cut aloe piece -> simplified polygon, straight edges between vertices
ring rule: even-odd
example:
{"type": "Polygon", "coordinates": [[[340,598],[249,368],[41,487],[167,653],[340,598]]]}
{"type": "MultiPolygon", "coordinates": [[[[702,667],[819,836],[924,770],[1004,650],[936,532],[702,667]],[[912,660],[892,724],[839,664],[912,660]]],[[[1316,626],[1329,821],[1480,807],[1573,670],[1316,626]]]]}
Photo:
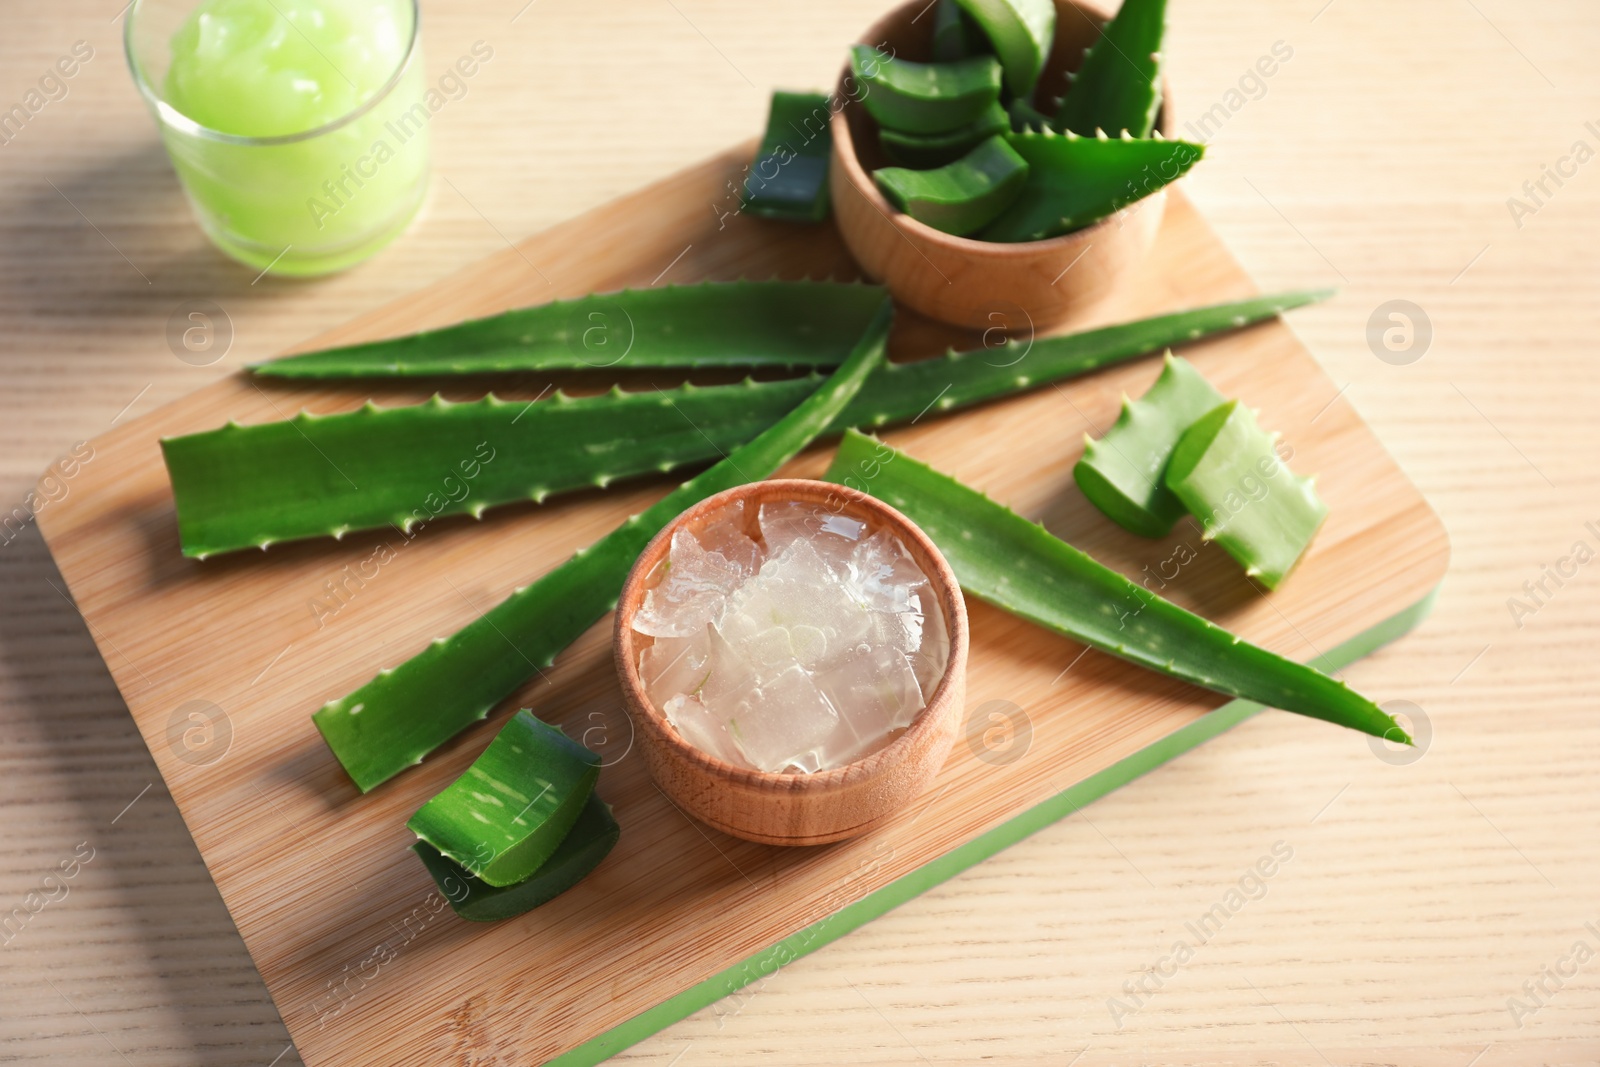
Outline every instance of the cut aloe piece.
{"type": "Polygon", "coordinates": [[[879,139],[885,154],[893,163],[910,168],[937,168],[960,158],[978,144],[995,135],[1006,132],[1010,127],[1008,113],[996,102],[975,122],[944,133],[934,134],[912,134],[885,128],[880,131],[879,139]]]}
{"type": "Polygon", "coordinates": [[[1053,128],[1051,119],[1025,99],[1015,97],[1008,106],[1008,114],[1011,129],[1017,132],[1021,132],[1029,130],[1040,131],[1053,128]]]}
{"type": "Polygon", "coordinates": [[[830,208],[828,172],[831,149],[831,111],[825,94],[774,91],[771,97],[767,124],[760,148],[745,177],[741,207],[760,216],[794,222],[820,222],[827,218],[830,208]]]}
{"type": "Polygon", "coordinates": [[[524,881],[505,887],[491,886],[425,842],[419,840],[412,847],[457,915],[472,922],[490,922],[511,918],[541,906],[573,887],[597,867],[617,843],[621,832],[609,806],[592,792],[568,833],[548,859],[524,881]]]}
{"type": "MultiPolygon", "coordinates": [[[[441,515],[480,514],[487,508],[715,460],[770,426],[813,391],[821,379],[811,378],[609,394],[575,399],[560,393],[534,404],[487,399],[458,405],[438,400],[422,405],[311,416],[247,427],[234,425],[161,442],[175,497],[183,554],[194,557],[387,525],[412,534],[441,515]]],[[[940,413],[1011,394],[1254,322],[1329,296],[1328,291],[1302,291],[1196,308],[1074,334],[878,367],[829,432],[852,426],[875,427],[940,413]]]]}
{"type": "Polygon", "coordinates": [[[1164,473],[1179,439],[1191,424],[1226,400],[1188,361],[1168,353],[1160,376],[1139,401],[1130,401],[1125,395],[1119,417],[1098,442],[1086,435],[1084,454],[1074,468],[1074,477],[1086,497],[1111,519],[1132,532],[1147,537],[1164,537],[1186,510],[1182,501],[1164,484],[1164,473]]]}
{"type": "Polygon", "coordinates": [[[965,591],[1018,616],[1143,667],[1230,696],[1244,698],[1409,744],[1409,738],[1393,718],[1342,682],[1248,642],[1158,596],[1103,565],[982,494],[872,438],[853,431],[847,433],[825,478],[869,493],[899,509],[926,532],[945,555],[965,591]]]}
{"type": "Polygon", "coordinates": [[[462,776],[423,805],[406,824],[420,839],[491,886],[502,887],[524,881],[549,859],[566,836],[592,793],[601,766],[598,755],[524,709],[514,716],[462,776]]]}
{"type": "Polygon", "coordinates": [[[1086,226],[1154,193],[1187,172],[1203,155],[1205,146],[1184,141],[1120,138],[1083,137],[1070,133],[1059,134],[1049,130],[1008,133],[1005,141],[1028,164],[1027,179],[1007,209],[977,234],[980,239],[999,242],[1031,241],[1056,236],[1086,226]]]}
{"type": "Polygon", "coordinates": [[[1005,84],[1013,96],[1026,97],[1031,94],[1053,45],[1056,25],[1056,9],[1053,0],[957,0],[960,6],[981,28],[1001,61],[1005,84]]]}
{"type": "Polygon", "coordinates": [[[287,357],[251,367],[255,374],[266,377],[325,379],[361,377],[402,377],[533,370],[726,366],[834,366],[847,355],[884,297],[881,287],[856,283],[797,281],[737,281],[627,290],[552,302],[416,334],[287,357]]]}
{"type": "Polygon", "coordinates": [[[1114,136],[1125,130],[1135,139],[1149,136],[1161,103],[1161,54],[1166,23],[1166,0],[1124,0],[1115,17],[1105,26],[1099,39],[1088,49],[1055,116],[1055,128],[1089,136],[1101,130],[1114,136]]]}
{"type": "Polygon", "coordinates": [[[851,47],[851,69],[864,88],[861,103],[881,127],[911,133],[934,134],[973,124],[998,101],[1001,85],[1000,63],[990,56],[978,56],[946,62],[920,63],[890,57],[873,46],[857,44],[851,47]]]}
{"type": "Polygon", "coordinates": [[[1217,406],[1187,429],[1176,445],[1165,475],[1166,484],[1202,523],[1204,539],[1215,541],[1268,589],[1276,588],[1299,561],[1326,517],[1327,508],[1315,492],[1312,478],[1295,476],[1283,463],[1273,448],[1276,436],[1263,431],[1251,410],[1236,400],[1217,406]]]}
{"type": "Polygon", "coordinates": [[[982,229],[1014,201],[1028,177],[1029,164],[998,135],[985,140],[960,159],[934,170],[914,170],[893,167],[877,169],[872,176],[889,201],[898,209],[933,228],[959,236],[982,229]]]}
{"type": "Polygon", "coordinates": [[[988,51],[988,43],[982,32],[962,10],[956,0],[936,0],[934,8],[934,26],[932,44],[933,58],[937,61],[951,61],[984,54],[988,51]]]}
{"type": "Polygon", "coordinates": [[[787,414],[720,461],[564,563],[520,589],[455,634],[434,641],[394,669],[385,671],[357,690],[320,708],[312,717],[325,740],[356,785],[365,792],[412,765],[487,713],[614,607],[627,572],[652,537],[688,506],[727,488],[767,477],[837,419],[884,356],[893,305],[885,301],[848,359],[787,414]]]}

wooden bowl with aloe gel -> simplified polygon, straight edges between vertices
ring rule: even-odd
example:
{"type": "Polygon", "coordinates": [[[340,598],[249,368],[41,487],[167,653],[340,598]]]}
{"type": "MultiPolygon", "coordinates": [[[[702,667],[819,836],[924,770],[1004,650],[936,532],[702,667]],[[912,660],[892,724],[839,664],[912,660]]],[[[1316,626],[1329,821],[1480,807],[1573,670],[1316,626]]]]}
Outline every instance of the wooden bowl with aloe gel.
{"type": "MultiPolygon", "coordinates": [[[[622,590],[616,615],[614,650],[623,693],[641,753],[654,780],[676,806],[718,830],[747,840],[778,845],[817,845],[853,837],[878,826],[927,788],[944,764],[959,730],[964,706],[968,626],[963,598],[954,574],[932,541],[900,512],[866,494],[844,486],[812,480],[778,479],[742,485],[711,497],[684,512],[660,532],[639,557],[622,590]],[[916,585],[927,637],[941,626],[948,641],[948,656],[924,679],[926,696],[910,709],[908,724],[885,734],[858,758],[816,770],[762,770],[731,762],[744,754],[714,755],[682,734],[652,696],[640,667],[641,655],[665,639],[638,632],[642,612],[659,610],[646,597],[665,583],[669,559],[684,560],[674,553],[674,534],[684,531],[709,544],[712,529],[742,529],[757,542],[756,566],[765,581],[770,572],[759,563],[761,552],[778,543],[764,515],[791,505],[828,516],[825,527],[840,524],[863,543],[893,537],[926,584],[916,585]]],[[[730,648],[747,632],[753,647],[765,634],[727,628],[730,648]]],[[[723,684],[730,684],[726,661],[713,659],[707,671],[723,670],[723,684]]],[[[711,704],[709,677],[701,677],[696,690],[711,704]]],[[[762,714],[790,710],[788,705],[773,703],[762,714]]],[[[722,640],[720,624],[710,627],[714,640],[722,640]]],[[[792,543],[823,534],[794,534],[792,543]]],[[[794,624],[784,636],[798,635],[803,627],[794,624]]],[[[787,551],[771,560],[799,558],[787,551]]],[[[801,586],[795,596],[804,598],[810,591],[801,586]]]]}
{"type": "MultiPolygon", "coordinates": [[[[1114,214],[1072,232],[1046,239],[1011,243],[948,234],[897,209],[874,182],[872,171],[894,164],[880,143],[880,127],[862,102],[862,83],[848,63],[839,83],[839,99],[848,101],[831,119],[833,148],[830,170],[830,191],[838,227],[849,249],[868,276],[885,284],[898,301],[934,319],[970,328],[1048,329],[1086,321],[1124,285],[1153,245],[1165,207],[1165,190],[1159,189],[1114,214]]],[[[1057,15],[1053,45],[1030,99],[1045,111],[1068,90],[1070,77],[1110,16],[1101,6],[1079,0],[1055,0],[1057,15]]],[[[861,40],[903,59],[924,63],[933,57],[934,9],[926,0],[911,0],[874,24],[861,40]]],[[[1154,129],[1167,137],[1171,132],[1170,94],[1164,81],[1154,129]]]]}

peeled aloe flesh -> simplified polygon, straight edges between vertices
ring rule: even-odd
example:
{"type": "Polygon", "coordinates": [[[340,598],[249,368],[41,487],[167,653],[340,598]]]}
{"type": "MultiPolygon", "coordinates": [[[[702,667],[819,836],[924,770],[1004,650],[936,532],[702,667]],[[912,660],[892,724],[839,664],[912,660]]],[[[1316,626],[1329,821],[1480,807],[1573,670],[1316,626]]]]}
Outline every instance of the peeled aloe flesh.
{"type": "MultiPolygon", "coordinates": [[[[225,427],[161,442],[175,494],[183,554],[194,557],[387,525],[413,534],[439,516],[482,513],[487,508],[715,460],[772,425],[816,388],[820,379],[806,378],[572,398],[560,392],[535,404],[487,399],[457,405],[436,399],[426,404],[319,416],[302,414],[288,421],[225,427]]],[[[1328,291],[1299,291],[1197,308],[1083,332],[879,367],[827,433],[853,426],[876,427],[940,413],[1025,390],[1270,317],[1328,296],[1328,291]]]]}
{"type": "Polygon", "coordinates": [[[770,475],[837,419],[885,355],[892,305],[885,300],[849,358],[787,413],[714,465],[563,563],[522,588],[453,635],[437,639],[397,668],[387,669],[353,693],[325,705],[312,715],[327,744],[363,793],[415,763],[488,712],[615,606],[627,572],[652,537],[688,506],[725,489],[770,475]]]}
{"type": "Polygon", "coordinates": [[[760,216],[794,222],[821,222],[828,217],[830,206],[828,171],[831,152],[831,109],[825,94],[779,91],[771,95],[767,125],[759,150],[746,175],[742,197],[742,209],[760,216]]]}
{"type": "Polygon", "coordinates": [[[491,886],[425,842],[419,840],[412,847],[457,915],[469,921],[488,922],[512,918],[545,904],[580,882],[610,853],[621,833],[610,807],[591,792],[572,827],[549,858],[525,880],[506,887],[491,886]]]}
{"type": "Polygon", "coordinates": [[[914,168],[931,168],[943,166],[963,156],[978,144],[997,134],[1006,132],[1010,127],[1008,113],[998,103],[994,103],[974,122],[943,133],[933,134],[906,133],[886,128],[880,129],[879,142],[886,156],[897,165],[914,168]]]}
{"type": "Polygon", "coordinates": [[[977,56],[944,62],[920,63],[892,57],[867,44],[852,45],[850,53],[853,74],[863,85],[862,105],[883,128],[930,135],[955,129],[976,122],[998,100],[1001,87],[1001,66],[992,56],[977,56]]]}
{"type": "Polygon", "coordinates": [[[1130,401],[1125,395],[1119,417],[1098,442],[1086,435],[1084,454],[1074,468],[1074,477],[1086,497],[1110,519],[1132,532],[1147,537],[1164,537],[1186,512],[1183,502],[1165,485],[1164,474],[1178,440],[1191,424],[1226,400],[1189,362],[1168,352],[1160,376],[1139,401],[1130,401]]]}
{"type": "Polygon", "coordinates": [[[934,228],[958,236],[969,234],[985,226],[1013,202],[1029,177],[1029,164],[999,136],[991,136],[958,160],[930,171],[888,167],[873,171],[874,182],[897,209],[934,228]]]}
{"type": "Polygon", "coordinates": [[[1176,140],[1088,137],[1067,133],[1027,130],[1006,135],[1009,146],[1028,163],[1027,179],[1009,207],[976,235],[980,239],[999,242],[1033,241],[1063,234],[1090,224],[1152,194],[1186,173],[1204,154],[1204,145],[1176,140]]]}
{"type": "Polygon", "coordinates": [[[1216,407],[1188,428],[1177,443],[1165,475],[1166,484],[1202,523],[1204,539],[1218,543],[1268,589],[1276,588],[1299,561],[1325,519],[1328,510],[1315,491],[1312,478],[1296,477],[1283,463],[1274,449],[1275,436],[1263,431],[1251,410],[1235,400],[1216,407]]]}
{"type": "Polygon", "coordinates": [[[516,713],[462,776],[423,805],[406,824],[420,839],[492,887],[505,887],[526,880],[554,854],[590,798],[599,772],[600,756],[524,710],[516,713]]]}
{"type": "Polygon", "coordinates": [[[1105,26],[1099,39],[1088,49],[1057,112],[1054,127],[1088,136],[1102,130],[1113,136],[1125,130],[1135,139],[1149,136],[1161,103],[1161,56],[1166,20],[1166,0],[1124,0],[1115,17],[1105,26]]]}
{"type": "Polygon", "coordinates": [[[737,281],[626,290],[552,302],[416,334],[287,357],[253,366],[256,376],[321,379],[364,377],[400,377],[537,370],[727,366],[834,366],[845,358],[884,297],[881,287],[856,283],[801,281],[737,281]]]}
{"type": "Polygon", "coordinates": [[[1324,720],[1392,740],[1410,740],[1393,718],[1342,682],[1248,642],[1150,592],[982,494],[866,435],[847,433],[825,478],[874,495],[900,510],[925,531],[945,555],[966,592],[1025,619],[1143,667],[1221,693],[1324,720]]]}
{"type": "Polygon", "coordinates": [[[1031,94],[1053,46],[1056,23],[1055,0],[957,0],[960,6],[983,31],[1001,62],[1006,87],[1013,96],[1026,98],[1031,94]]]}

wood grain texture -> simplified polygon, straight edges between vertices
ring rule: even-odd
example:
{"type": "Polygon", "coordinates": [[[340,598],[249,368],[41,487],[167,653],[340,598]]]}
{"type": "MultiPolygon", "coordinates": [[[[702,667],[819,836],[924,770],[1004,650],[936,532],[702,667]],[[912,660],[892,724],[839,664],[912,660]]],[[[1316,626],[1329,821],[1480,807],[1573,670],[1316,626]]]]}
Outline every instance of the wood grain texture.
{"type": "MultiPolygon", "coordinates": [[[[1600,17],[1592,5],[1308,0],[1276,6],[1223,0],[1172,6],[1171,70],[1183,123],[1208,113],[1209,154],[1184,185],[1263,289],[1337,283],[1337,300],[1295,313],[1293,327],[1429,498],[1452,532],[1452,568],[1437,612],[1412,638],[1346,672],[1362,690],[1422,705],[1435,736],[1420,762],[1385,765],[1360,741],[1286,715],[1263,716],[618,1058],[641,1063],[975,1062],[1128,1063],[1586,1064],[1600,1058],[1600,988],[1587,968],[1517,1026],[1506,1001],[1566,954],[1593,918],[1600,738],[1592,713],[1600,608],[1587,567],[1517,625],[1506,604],[1581,539],[1594,515],[1597,387],[1591,373],[1600,185],[1586,167],[1517,226],[1505,201],[1568,151],[1600,109],[1592,58],[1600,17]],[[1118,1027],[1106,1006],[1281,838],[1297,853],[1267,890],[1118,1027]],[[1405,367],[1376,360],[1364,334],[1374,309],[1397,297],[1421,304],[1436,330],[1428,353],[1405,367]],[[1242,81],[1277,41],[1293,53],[1268,79],[1242,81]]],[[[424,5],[430,67],[439,74],[477,38],[493,43],[496,57],[435,122],[436,180],[424,217],[398,245],[359,270],[314,284],[260,280],[215,255],[197,232],[119,60],[115,12],[81,0],[11,10],[0,48],[0,98],[10,105],[80,38],[96,57],[0,154],[0,369],[0,484],[9,510],[69,446],[427,283],[505,245],[699,159],[760,128],[767,88],[829,85],[841,50],[882,7],[845,2],[561,4],[458,3],[424,5]],[[169,314],[192,296],[220,302],[234,324],[233,348],[213,367],[183,365],[163,340],[169,314]],[[657,119],[608,132],[644,99],[657,119]]],[[[5,807],[0,898],[15,906],[84,841],[97,851],[69,887],[0,950],[0,1049],[18,1063],[288,1065],[297,1059],[185,829],[37,535],[30,527],[0,548],[0,801],[5,807]]]]}
{"type": "MultiPolygon", "coordinates": [[[[412,541],[392,529],[199,561],[183,559],[159,439],[218,426],[350,409],[368,399],[370,384],[259,382],[238,374],[95,438],[68,498],[40,513],[40,528],[306,1064],[468,1064],[488,1050],[539,1063],[577,1047],[1174,732],[1225,700],[1124,666],[999,611],[972,604],[966,734],[923,797],[846,842],[803,851],[736,841],[696,825],[650,779],[623,708],[604,622],[511,698],[604,754],[600,795],[613,805],[624,837],[585,886],[516,921],[486,926],[456,922],[409,848],[408,815],[464,771],[493,733],[476,727],[385,788],[361,797],[309,723],[309,713],[465,623],[661,495],[659,485],[635,486],[439,523],[412,541]],[[982,741],[996,706],[1032,734],[1020,759],[991,759],[982,741]]],[[[1107,426],[1123,392],[1143,392],[1160,366],[1155,359],[889,433],[889,442],[1044,521],[1056,534],[1259,644],[1307,660],[1425,599],[1442,578],[1449,554],[1442,525],[1349,406],[1323,410],[1336,389],[1282,323],[1270,322],[1184,349],[1219,390],[1257,407],[1266,426],[1293,427],[1288,457],[1299,470],[1317,472],[1331,516],[1291,582],[1267,598],[1191,525],[1159,543],[1128,538],[1070,490],[1083,422],[1107,426]]],[[[749,158],[748,144],[547,231],[318,340],[337,344],[477,317],[537,300],[649,283],[676,249],[703,249],[678,261],[679,278],[850,276],[854,270],[836,231],[705,212],[749,158]],[[540,276],[514,269],[517,259],[544,264],[540,276]]],[[[1173,191],[1157,247],[1108,314],[1130,319],[1247,295],[1251,285],[1180,191],[1173,191]]],[[[892,347],[932,356],[962,338],[911,318],[892,347]]],[[[829,450],[814,448],[783,470],[798,477],[818,474],[829,450]]],[[[422,399],[428,387],[400,384],[380,400],[422,399]]],[[[549,382],[508,381],[543,395],[549,382]]]]}

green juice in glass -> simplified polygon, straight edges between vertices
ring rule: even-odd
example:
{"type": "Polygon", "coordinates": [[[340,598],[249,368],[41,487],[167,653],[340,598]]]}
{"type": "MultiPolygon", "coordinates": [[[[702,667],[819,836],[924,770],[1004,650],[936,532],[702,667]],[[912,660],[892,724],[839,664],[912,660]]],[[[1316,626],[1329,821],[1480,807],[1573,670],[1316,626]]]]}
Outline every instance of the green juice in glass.
{"type": "Polygon", "coordinates": [[[129,53],[136,77],[154,106],[168,152],[203,228],[223,251],[254,268],[285,274],[319,274],[344,268],[375,252],[405,227],[421,203],[427,184],[429,111],[418,43],[414,0],[208,0],[191,7],[166,37],[165,71],[158,78],[140,53],[161,30],[138,33],[134,20],[159,21],[142,0],[129,18],[129,53]]]}

